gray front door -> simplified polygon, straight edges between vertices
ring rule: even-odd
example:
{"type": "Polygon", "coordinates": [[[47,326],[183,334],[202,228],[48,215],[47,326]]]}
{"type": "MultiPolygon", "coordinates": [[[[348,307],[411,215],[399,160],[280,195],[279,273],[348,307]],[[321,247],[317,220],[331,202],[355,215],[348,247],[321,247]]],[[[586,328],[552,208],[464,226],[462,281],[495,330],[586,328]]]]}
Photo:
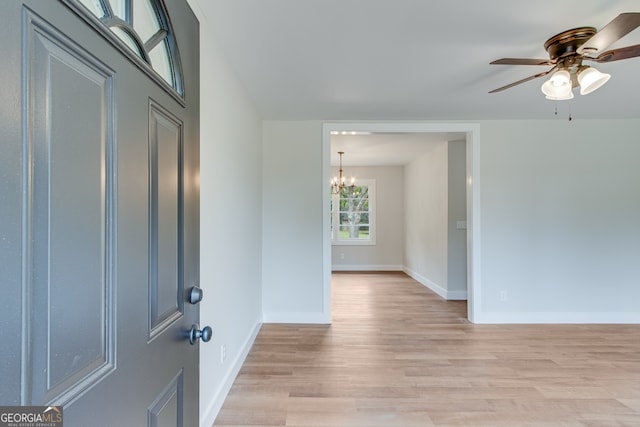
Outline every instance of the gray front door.
{"type": "Polygon", "coordinates": [[[0,347],[0,405],[63,405],[65,426],[198,426],[198,343],[190,344],[189,332],[199,319],[198,305],[189,303],[189,291],[199,284],[199,98],[198,23],[185,0],[160,2],[144,0],[124,1],[86,0],[13,0],[0,2],[0,130],[2,139],[0,161],[0,347]],[[160,23],[172,29],[136,37],[116,20],[84,13],[93,8],[140,18],[143,30],[154,29],[153,14],[158,13],[160,23]],[[161,49],[148,54],[134,51],[165,43],[181,55],[181,63],[161,49]],[[146,68],[144,62],[164,61],[164,67],[146,68]]]}

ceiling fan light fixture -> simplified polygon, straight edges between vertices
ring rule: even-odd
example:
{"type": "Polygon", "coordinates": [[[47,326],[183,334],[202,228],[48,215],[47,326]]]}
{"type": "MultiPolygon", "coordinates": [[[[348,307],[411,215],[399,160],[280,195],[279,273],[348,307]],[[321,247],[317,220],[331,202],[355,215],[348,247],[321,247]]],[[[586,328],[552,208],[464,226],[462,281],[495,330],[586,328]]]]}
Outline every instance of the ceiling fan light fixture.
{"type": "MultiPolygon", "coordinates": [[[[572,99],[574,96],[572,90],[572,86],[570,80],[564,84],[558,85],[554,82],[553,77],[542,84],[541,89],[547,99],[554,100],[565,100],[572,99]]],[[[569,73],[565,71],[567,74],[569,73]]]]}
{"type": "Polygon", "coordinates": [[[592,67],[587,66],[578,72],[577,78],[580,85],[580,94],[585,95],[590,93],[596,90],[602,86],[610,79],[611,75],[606,73],[603,73],[592,67]]]}
{"type": "MultiPolygon", "coordinates": [[[[550,59],[518,58],[504,58],[491,61],[490,64],[513,65],[554,65],[548,71],[537,73],[509,84],[490,91],[489,93],[496,93],[557,71],[551,76],[549,85],[545,82],[542,89],[547,97],[558,98],[558,94],[549,87],[557,86],[564,87],[565,83],[573,87],[580,86],[580,94],[585,95],[599,88],[609,80],[610,75],[582,65],[583,61],[595,61],[599,63],[605,63],[631,58],[640,57],[640,44],[606,50],[627,34],[640,27],[640,12],[628,12],[620,14],[599,30],[594,27],[578,27],[561,32],[550,38],[544,43],[544,47],[550,59]]],[[[565,89],[562,96],[569,96],[565,89]]]]}

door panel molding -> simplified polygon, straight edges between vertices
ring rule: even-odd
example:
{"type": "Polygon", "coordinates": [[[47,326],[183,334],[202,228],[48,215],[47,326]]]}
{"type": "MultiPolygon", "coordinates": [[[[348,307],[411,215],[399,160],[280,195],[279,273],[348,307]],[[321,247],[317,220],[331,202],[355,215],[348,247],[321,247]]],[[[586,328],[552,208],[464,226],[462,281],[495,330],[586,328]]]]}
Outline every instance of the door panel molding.
{"type": "Polygon", "coordinates": [[[177,427],[183,427],[184,395],[183,390],[184,372],[181,368],[179,373],[172,379],[149,407],[147,421],[148,427],[156,427],[168,425],[174,425],[177,427]]]}
{"type": "Polygon", "coordinates": [[[184,309],[183,248],[184,235],[183,228],[183,139],[184,129],[183,122],[150,98],[149,103],[149,243],[149,340],[151,340],[184,315],[184,309]]]}
{"type": "Polygon", "coordinates": [[[23,66],[23,178],[24,192],[22,224],[23,269],[22,292],[23,303],[21,376],[22,382],[21,402],[25,405],[65,405],[76,399],[115,369],[115,274],[113,259],[115,243],[115,202],[116,198],[115,167],[115,72],[26,7],[22,14],[24,34],[22,48],[23,66]]]}

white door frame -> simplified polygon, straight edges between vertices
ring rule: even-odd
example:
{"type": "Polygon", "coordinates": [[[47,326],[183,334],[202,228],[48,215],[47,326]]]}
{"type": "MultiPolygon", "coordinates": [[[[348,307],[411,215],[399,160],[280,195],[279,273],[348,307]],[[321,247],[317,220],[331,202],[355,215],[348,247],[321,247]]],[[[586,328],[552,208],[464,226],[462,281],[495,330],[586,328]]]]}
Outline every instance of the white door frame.
{"type": "MultiPolygon", "coordinates": [[[[340,122],[332,123],[328,122],[323,124],[322,135],[322,189],[328,188],[330,180],[330,157],[331,131],[385,132],[390,133],[421,133],[462,132],[466,133],[467,221],[467,306],[468,320],[473,323],[477,323],[481,315],[480,235],[480,172],[479,168],[480,138],[480,125],[476,123],[414,123],[404,122],[400,123],[366,122],[340,122]]],[[[323,315],[327,323],[331,323],[331,261],[330,216],[325,214],[330,211],[330,196],[329,191],[322,191],[323,225],[323,315]]]]}

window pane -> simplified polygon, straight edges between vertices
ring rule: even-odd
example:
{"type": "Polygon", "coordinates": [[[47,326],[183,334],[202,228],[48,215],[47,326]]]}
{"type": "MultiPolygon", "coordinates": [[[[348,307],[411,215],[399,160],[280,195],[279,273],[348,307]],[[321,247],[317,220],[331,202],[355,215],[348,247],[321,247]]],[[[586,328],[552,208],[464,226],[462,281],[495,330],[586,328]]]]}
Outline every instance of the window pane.
{"type": "Polygon", "coordinates": [[[116,36],[127,48],[131,50],[149,66],[145,66],[138,62],[146,72],[164,86],[157,76],[159,76],[182,97],[183,85],[179,58],[175,46],[175,37],[165,10],[160,0],[64,0],[69,2],[69,6],[86,16],[92,15],[100,19],[101,23],[112,32],[115,37],[110,37],[109,41],[115,44],[119,49],[124,50],[123,44],[115,41],[116,36]],[[149,70],[154,69],[155,74],[149,70]]]}
{"type": "Polygon", "coordinates": [[[103,18],[105,16],[105,12],[100,0],[80,0],[80,1],[86,8],[90,10],[92,14],[99,18],[103,18]]]}
{"type": "Polygon", "coordinates": [[[374,207],[375,201],[375,186],[373,181],[372,185],[367,184],[358,186],[353,189],[347,189],[331,198],[332,218],[333,244],[375,244],[375,225],[370,221],[374,221],[375,213],[369,210],[374,207]]]}
{"type": "Polygon", "coordinates": [[[339,239],[370,239],[369,232],[369,226],[361,226],[355,225],[353,226],[341,226],[340,229],[339,239]]]}
{"type": "Polygon", "coordinates": [[[133,0],[133,27],[143,42],[146,43],[161,27],[157,16],[149,0],[133,0]]]}
{"type": "Polygon", "coordinates": [[[126,0],[109,0],[113,12],[115,17],[122,19],[123,21],[127,21],[126,10],[126,0]]]}
{"type": "Polygon", "coordinates": [[[161,77],[171,85],[174,86],[173,76],[172,71],[171,63],[169,55],[167,43],[165,37],[165,40],[154,47],[149,54],[152,67],[161,77]]]}
{"type": "Polygon", "coordinates": [[[127,46],[139,56],[142,58],[143,57],[139,47],[132,37],[125,31],[119,27],[111,27],[110,29],[123,41],[127,44],[127,46]]]}
{"type": "Polygon", "coordinates": [[[339,238],[345,240],[366,240],[370,238],[369,227],[369,201],[368,186],[359,186],[354,189],[345,191],[340,194],[339,213],[338,217],[339,223],[339,238]]]}

